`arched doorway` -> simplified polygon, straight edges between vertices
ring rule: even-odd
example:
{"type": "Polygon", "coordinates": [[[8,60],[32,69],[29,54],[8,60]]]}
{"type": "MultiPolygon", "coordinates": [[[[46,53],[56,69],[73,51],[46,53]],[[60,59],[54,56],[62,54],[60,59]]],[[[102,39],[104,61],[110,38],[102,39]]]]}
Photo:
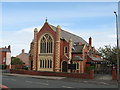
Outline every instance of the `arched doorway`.
{"type": "Polygon", "coordinates": [[[62,66],[62,72],[67,72],[68,66],[67,62],[65,61],[63,61],[62,66]]]}

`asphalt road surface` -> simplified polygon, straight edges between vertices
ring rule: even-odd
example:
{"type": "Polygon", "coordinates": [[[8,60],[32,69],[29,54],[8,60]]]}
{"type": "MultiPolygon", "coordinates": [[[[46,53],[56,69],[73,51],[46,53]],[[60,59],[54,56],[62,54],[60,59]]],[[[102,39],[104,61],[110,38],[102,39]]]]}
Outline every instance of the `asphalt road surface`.
{"type": "Polygon", "coordinates": [[[101,81],[101,84],[99,81],[95,81],[94,84],[92,80],[84,80],[80,81],[76,79],[67,78],[59,80],[55,79],[57,80],[53,79],[55,80],[49,79],[41,79],[29,77],[13,76],[3,75],[2,78],[2,84],[8,86],[10,88],[115,88],[119,87],[115,84],[106,83],[101,81]]]}

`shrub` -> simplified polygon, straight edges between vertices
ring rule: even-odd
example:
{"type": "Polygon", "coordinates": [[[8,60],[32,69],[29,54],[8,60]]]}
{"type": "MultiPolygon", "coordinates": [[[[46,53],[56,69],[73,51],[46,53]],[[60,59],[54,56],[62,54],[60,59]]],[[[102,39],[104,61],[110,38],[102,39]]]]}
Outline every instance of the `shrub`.
{"type": "Polygon", "coordinates": [[[2,64],[1,66],[0,64],[0,69],[6,69],[7,66],[2,64]]]}
{"type": "Polygon", "coordinates": [[[88,66],[87,68],[86,66],[86,71],[94,70],[95,67],[93,66],[88,66]]]}

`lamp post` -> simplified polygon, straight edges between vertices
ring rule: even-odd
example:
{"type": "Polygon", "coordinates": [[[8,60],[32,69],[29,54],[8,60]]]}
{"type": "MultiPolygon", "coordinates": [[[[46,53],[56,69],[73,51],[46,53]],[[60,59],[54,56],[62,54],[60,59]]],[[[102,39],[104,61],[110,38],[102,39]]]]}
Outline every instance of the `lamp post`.
{"type": "Polygon", "coordinates": [[[114,13],[116,17],[116,27],[117,39],[117,79],[119,82],[119,48],[118,44],[119,46],[118,37],[118,17],[116,12],[114,10],[114,13]]]}

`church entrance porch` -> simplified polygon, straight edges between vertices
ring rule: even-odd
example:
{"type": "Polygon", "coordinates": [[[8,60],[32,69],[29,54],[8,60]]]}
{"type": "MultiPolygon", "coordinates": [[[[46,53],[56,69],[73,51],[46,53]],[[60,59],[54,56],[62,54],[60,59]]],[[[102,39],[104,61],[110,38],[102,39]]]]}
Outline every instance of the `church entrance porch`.
{"type": "Polygon", "coordinates": [[[62,64],[62,72],[67,72],[68,68],[68,65],[66,61],[63,61],[62,64]]]}

